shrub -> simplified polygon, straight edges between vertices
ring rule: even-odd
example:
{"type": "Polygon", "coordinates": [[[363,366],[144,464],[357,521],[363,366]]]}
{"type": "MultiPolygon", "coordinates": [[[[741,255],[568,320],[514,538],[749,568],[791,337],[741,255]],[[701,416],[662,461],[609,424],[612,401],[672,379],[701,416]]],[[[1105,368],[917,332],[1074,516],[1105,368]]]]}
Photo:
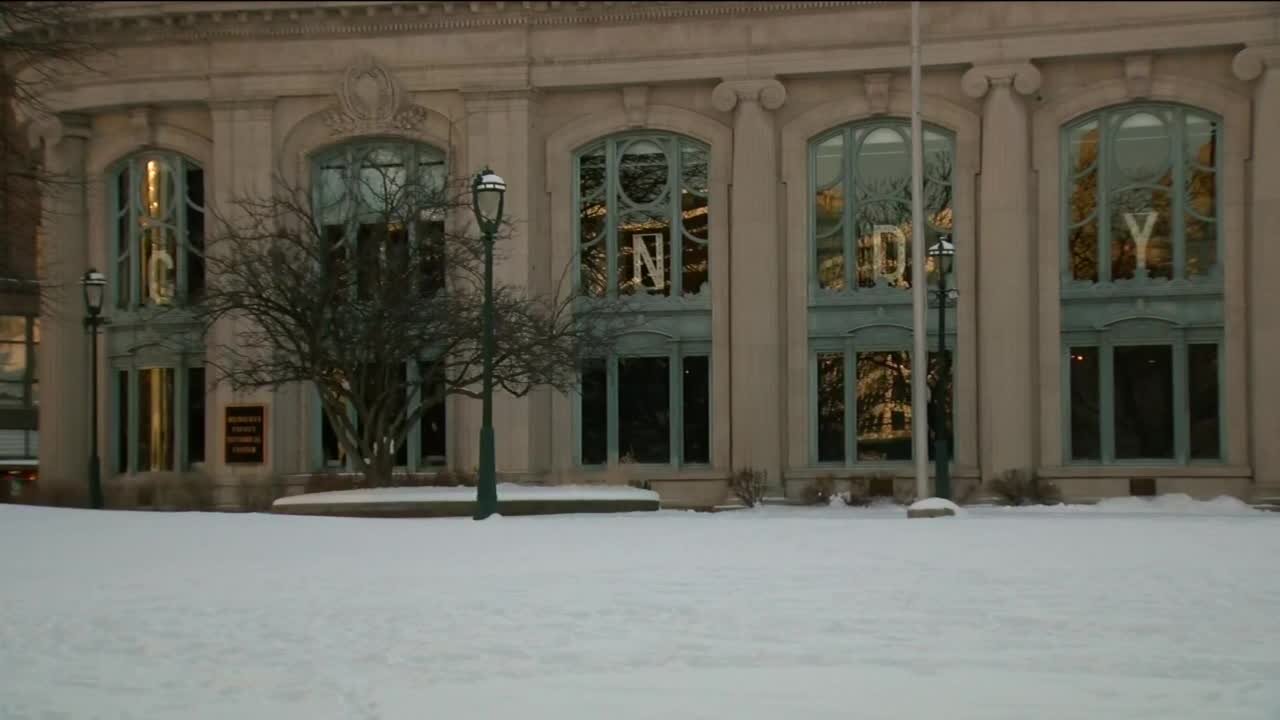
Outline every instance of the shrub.
{"type": "Polygon", "coordinates": [[[864,507],[871,504],[870,487],[870,483],[865,478],[851,477],[848,480],[848,489],[840,497],[846,506],[855,507],[864,507]]]}
{"type": "Polygon", "coordinates": [[[895,478],[893,487],[894,491],[893,498],[895,503],[902,505],[909,505],[913,503],[917,500],[917,490],[914,478],[895,478]]]}
{"type": "Polygon", "coordinates": [[[835,481],[832,475],[824,475],[817,478],[805,487],[801,496],[802,503],[808,505],[829,505],[835,493],[835,481]]]}
{"type": "Polygon", "coordinates": [[[990,490],[1001,504],[1013,506],[1034,505],[1049,505],[1061,503],[1061,492],[1054,483],[1042,478],[1033,471],[1022,469],[1005,470],[998,478],[990,482],[990,490]]]}
{"type": "Polygon", "coordinates": [[[766,472],[761,470],[755,470],[751,468],[745,468],[731,475],[728,483],[730,492],[748,507],[754,507],[762,501],[766,490],[766,472]]]}
{"type": "Polygon", "coordinates": [[[965,482],[961,483],[955,483],[954,488],[953,500],[960,505],[967,505],[973,502],[977,497],[980,486],[980,482],[965,482]]]}

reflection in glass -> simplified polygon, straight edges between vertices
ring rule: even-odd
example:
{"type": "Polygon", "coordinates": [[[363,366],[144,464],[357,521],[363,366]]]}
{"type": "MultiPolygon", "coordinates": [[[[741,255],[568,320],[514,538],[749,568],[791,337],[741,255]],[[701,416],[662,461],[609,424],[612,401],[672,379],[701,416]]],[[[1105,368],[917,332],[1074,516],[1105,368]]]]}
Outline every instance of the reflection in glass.
{"type": "Polygon", "coordinates": [[[1170,199],[1167,191],[1145,188],[1132,188],[1114,194],[1112,200],[1111,236],[1112,279],[1155,278],[1171,279],[1173,275],[1173,250],[1170,223],[1170,199]]]}
{"type": "Polygon", "coordinates": [[[844,361],[842,353],[819,353],[817,357],[817,445],[819,462],[843,462],[845,458],[845,400],[844,361]]]}
{"type": "Polygon", "coordinates": [[[608,436],[607,431],[608,423],[607,378],[605,359],[591,358],[582,361],[581,372],[580,440],[581,446],[581,465],[603,465],[607,462],[608,436]]]}
{"type": "Polygon", "coordinates": [[[912,454],[911,431],[911,400],[909,354],[905,351],[861,352],[856,355],[857,401],[856,429],[857,437],[857,457],[858,461],[909,460],[912,454]]]}
{"type": "Polygon", "coordinates": [[[618,359],[618,430],[619,454],[623,462],[652,463],[670,463],[670,363],[667,357],[633,357],[618,359]]]}
{"type": "MultiPolygon", "coordinates": [[[[447,409],[446,398],[442,393],[442,382],[438,379],[426,382],[420,391],[425,400],[433,403],[421,413],[419,424],[419,466],[430,467],[444,467],[447,463],[447,409]]],[[[419,363],[420,377],[431,369],[428,363],[419,363]]]]}
{"type": "Polygon", "coordinates": [[[1099,358],[1097,347],[1071,347],[1070,352],[1071,434],[1071,456],[1073,460],[1099,460],[1101,455],[1099,358]]]}
{"type": "Polygon", "coordinates": [[[116,472],[121,473],[127,473],[129,469],[129,460],[128,455],[130,446],[129,397],[129,371],[121,370],[116,372],[116,425],[117,435],[116,458],[116,472]]]}
{"type": "Polygon", "coordinates": [[[1214,344],[1190,344],[1188,348],[1188,394],[1189,404],[1190,458],[1198,460],[1217,459],[1221,458],[1220,437],[1220,418],[1218,345],[1214,344]]]}
{"type": "Polygon", "coordinates": [[[670,263],[669,219],[661,217],[631,216],[624,219],[617,229],[618,239],[618,290],[620,294],[632,294],[645,293],[657,295],[670,295],[670,263]]]}
{"type": "Polygon", "coordinates": [[[206,435],[205,412],[205,404],[206,392],[204,367],[195,367],[187,369],[187,465],[205,462],[205,439],[206,435]]]}
{"type": "Polygon", "coordinates": [[[139,418],[139,446],[138,471],[143,472],[173,471],[174,451],[173,423],[174,419],[174,368],[148,368],[139,371],[138,396],[139,418]]]}
{"type": "Polygon", "coordinates": [[[1118,459],[1157,458],[1173,458],[1173,407],[1172,348],[1165,346],[1118,346],[1114,348],[1115,451],[1118,459]]]}
{"type": "Polygon", "coordinates": [[[637,205],[650,204],[662,199],[668,184],[669,166],[665,148],[654,140],[643,139],[626,143],[622,148],[619,161],[618,186],[623,197],[637,205]]]}
{"type": "Polygon", "coordinates": [[[708,464],[710,460],[709,446],[710,436],[710,414],[709,357],[705,356],[686,356],[682,359],[683,369],[683,462],[687,464],[708,464]]]}

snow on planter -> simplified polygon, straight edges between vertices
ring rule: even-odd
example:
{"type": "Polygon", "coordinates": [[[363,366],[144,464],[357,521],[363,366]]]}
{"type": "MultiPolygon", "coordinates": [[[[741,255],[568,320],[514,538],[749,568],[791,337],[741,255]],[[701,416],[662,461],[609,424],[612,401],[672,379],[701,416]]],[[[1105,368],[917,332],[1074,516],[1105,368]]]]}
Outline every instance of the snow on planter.
{"type": "Polygon", "coordinates": [[[908,518],[923,518],[956,516],[963,515],[965,511],[952,501],[941,498],[933,497],[917,501],[908,507],[908,518]]]}

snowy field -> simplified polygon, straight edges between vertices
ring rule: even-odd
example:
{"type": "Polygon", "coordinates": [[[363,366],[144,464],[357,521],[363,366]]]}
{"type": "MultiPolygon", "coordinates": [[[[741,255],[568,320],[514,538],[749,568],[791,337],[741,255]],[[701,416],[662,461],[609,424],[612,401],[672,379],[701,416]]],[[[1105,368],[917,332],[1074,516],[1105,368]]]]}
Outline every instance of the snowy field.
{"type": "Polygon", "coordinates": [[[0,505],[0,719],[188,720],[437,719],[605,720],[858,718],[1216,720],[1280,718],[1280,514],[1245,510],[1231,503],[1150,505],[1134,500],[1094,509],[970,510],[960,518],[906,521],[901,509],[775,508],[712,515],[674,512],[491,519],[381,520],[248,515],[91,512],[0,505]]]}

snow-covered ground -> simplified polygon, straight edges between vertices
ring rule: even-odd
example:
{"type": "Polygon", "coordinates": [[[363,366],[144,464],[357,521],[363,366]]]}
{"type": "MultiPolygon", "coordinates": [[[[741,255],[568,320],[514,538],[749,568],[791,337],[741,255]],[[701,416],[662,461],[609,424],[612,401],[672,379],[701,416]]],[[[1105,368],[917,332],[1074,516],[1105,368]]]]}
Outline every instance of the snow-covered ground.
{"type": "MultiPolygon", "coordinates": [[[[451,487],[387,487],[312,493],[282,498],[275,501],[274,506],[325,504],[354,504],[420,502],[452,502],[469,503],[475,501],[477,492],[475,487],[455,486],[451,487]]],[[[656,501],[660,498],[656,492],[623,485],[564,485],[536,486],[502,483],[497,486],[498,495],[502,500],[522,501],[634,500],[656,501]]]]}
{"type": "Polygon", "coordinates": [[[1127,502],[1092,509],[974,510],[954,519],[906,520],[902,508],[769,508],[712,515],[676,512],[490,519],[381,520],[254,515],[97,512],[0,505],[0,718],[286,720],[436,718],[552,720],[895,718],[1190,720],[1280,718],[1280,516],[1232,505],[1127,502]]]}

